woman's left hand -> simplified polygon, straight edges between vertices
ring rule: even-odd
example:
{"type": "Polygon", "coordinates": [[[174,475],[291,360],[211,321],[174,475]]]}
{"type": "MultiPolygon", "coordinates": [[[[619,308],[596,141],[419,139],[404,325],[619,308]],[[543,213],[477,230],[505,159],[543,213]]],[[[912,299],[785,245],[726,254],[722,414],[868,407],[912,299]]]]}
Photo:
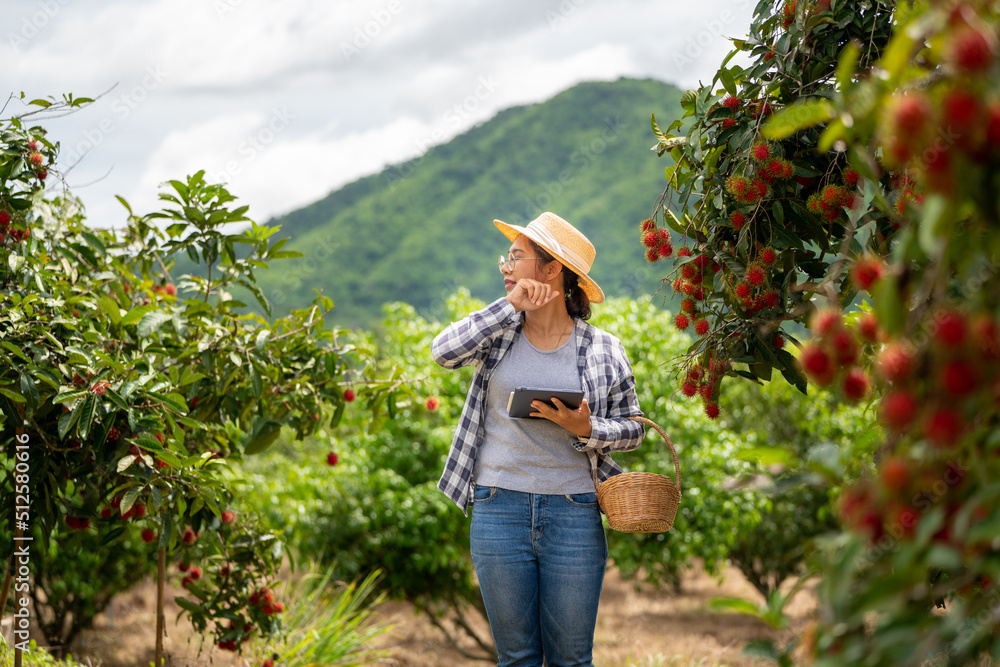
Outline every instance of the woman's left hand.
{"type": "Polygon", "coordinates": [[[554,408],[550,406],[544,401],[536,400],[531,403],[533,411],[529,416],[545,418],[565,428],[571,432],[581,437],[590,437],[592,430],[590,419],[591,414],[587,400],[583,399],[578,409],[572,409],[568,407],[556,397],[552,397],[554,408]]]}

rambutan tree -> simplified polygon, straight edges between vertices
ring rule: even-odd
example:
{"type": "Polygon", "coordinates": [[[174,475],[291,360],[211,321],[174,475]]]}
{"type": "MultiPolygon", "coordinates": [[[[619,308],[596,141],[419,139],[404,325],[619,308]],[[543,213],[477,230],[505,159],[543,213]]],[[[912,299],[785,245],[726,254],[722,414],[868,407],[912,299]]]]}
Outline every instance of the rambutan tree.
{"type": "MultiPolygon", "coordinates": [[[[676,260],[664,282],[685,296],[676,324],[699,337],[677,369],[682,393],[702,396],[709,415],[718,414],[716,398],[725,378],[767,381],[774,370],[805,393],[811,385],[832,388],[846,401],[867,401],[878,413],[884,437],[874,449],[843,442],[841,454],[807,463],[840,490],[840,532],[817,542],[820,604],[816,621],[801,638],[799,660],[826,665],[969,664],[986,656],[1000,657],[995,610],[1000,602],[1000,494],[997,425],[1000,408],[1000,202],[1000,74],[997,39],[1000,5],[988,0],[838,1],[759,2],[748,37],[740,39],[711,84],[684,94],[686,116],[661,132],[654,118],[658,154],[669,152],[677,163],[666,170],[668,186],[641,232],[649,261],[676,260]],[[729,66],[738,54],[750,63],[729,66]]],[[[759,643],[754,650],[789,665],[791,648],[759,643]]]]}
{"type": "MultiPolygon", "coordinates": [[[[333,304],[320,295],[310,307],[270,321],[246,311],[235,290],[253,296],[266,313],[270,307],[254,276],[274,261],[293,256],[274,235],[279,229],[257,225],[223,186],[205,182],[202,172],[166,184],[159,197],[166,208],[144,215],[135,214],[124,200],[126,225],[115,230],[86,224],[82,206],[68,191],[55,191],[58,147],[35,122],[41,114],[76,110],[89,100],[71,97],[27,102],[30,111],[2,122],[0,164],[0,436],[4,454],[0,495],[3,517],[0,556],[7,565],[4,598],[9,590],[14,535],[31,538],[32,594],[40,590],[53,615],[43,625],[51,645],[64,645],[102,609],[116,586],[128,586],[143,569],[100,583],[108,562],[146,547],[145,562],[158,563],[162,582],[169,556],[172,574],[188,593],[176,599],[197,630],[212,636],[220,647],[236,650],[249,635],[276,633],[284,606],[270,590],[283,554],[280,540],[248,516],[236,512],[229,463],[268,449],[284,430],[298,440],[342,418],[351,381],[367,358],[324,326],[323,317],[333,304]],[[170,275],[178,252],[209,267],[205,277],[170,275]],[[100,601],[80,604],[85,591],[100,591],[100,601]],[[58,558],[82,549],[88,552],[86,559],[58,558]],[[77,562],[91,563],[85,572],[67,568],[77,562]]],[[[389,384],[360,382],[376,419],[383,412],[389,384]]]]}

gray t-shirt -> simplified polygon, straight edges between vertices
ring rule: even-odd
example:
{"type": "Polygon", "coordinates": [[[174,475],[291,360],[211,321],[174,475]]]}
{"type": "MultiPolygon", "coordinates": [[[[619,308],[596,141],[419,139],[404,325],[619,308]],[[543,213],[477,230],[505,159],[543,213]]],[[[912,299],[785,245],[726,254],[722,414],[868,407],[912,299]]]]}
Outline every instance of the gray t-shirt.
{"type": "Polygon", "coordinates": [[[577,341],[575,331],[567,342],[555,350],[541,351],[534,347],[522,332],[495,368],[488,385],[486,400],[485,435],[477,453],[474,471],[476,484],[530,493],[549,494],[571,494],[593,492],[595,488],[588,456],[572,447],[578,437],[553,421],[537,418],[510,418],[507,413],[508,396],[516,387],[530,387],[565,390],[580,390],[582,385],[577,364],[577,341]]]}

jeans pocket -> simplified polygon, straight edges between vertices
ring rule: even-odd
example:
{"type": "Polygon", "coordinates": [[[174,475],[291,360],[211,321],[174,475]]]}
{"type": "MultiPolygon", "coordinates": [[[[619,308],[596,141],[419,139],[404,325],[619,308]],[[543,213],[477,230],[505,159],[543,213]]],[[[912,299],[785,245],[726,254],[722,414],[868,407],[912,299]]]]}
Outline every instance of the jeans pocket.
{"type": "Polygon", "coordinates": [[[473,505],[481,505],[492,501],[496,494],[497,487],[483,486],[479,486],[477,485],[474,490],[473,499],[473,505]]]}
{"type": "Polygon", "coordinates": [[[568,504],[573,506],[589,508],[593,508],[598,506],[598,501],[596,492],[586,492],[588,493],[568,494],[564,494],[563,497],[568,504]]]}

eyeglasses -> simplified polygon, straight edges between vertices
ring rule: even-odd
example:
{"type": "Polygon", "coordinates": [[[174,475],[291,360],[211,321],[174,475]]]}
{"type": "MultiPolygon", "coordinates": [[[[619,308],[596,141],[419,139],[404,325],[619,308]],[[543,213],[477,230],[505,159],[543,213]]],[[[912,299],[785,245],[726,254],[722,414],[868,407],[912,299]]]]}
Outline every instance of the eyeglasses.
{"type": "Polygon", "coordinates": [[[516,257],[512,255],[508,255],[506,258],[501,255],[498,259],[498,267],[502,272],[506,266],[509,266],[511,271],[515,270],[517,261],[524,260],[539,260],[544,258],[532,257],[516,257]]]}

